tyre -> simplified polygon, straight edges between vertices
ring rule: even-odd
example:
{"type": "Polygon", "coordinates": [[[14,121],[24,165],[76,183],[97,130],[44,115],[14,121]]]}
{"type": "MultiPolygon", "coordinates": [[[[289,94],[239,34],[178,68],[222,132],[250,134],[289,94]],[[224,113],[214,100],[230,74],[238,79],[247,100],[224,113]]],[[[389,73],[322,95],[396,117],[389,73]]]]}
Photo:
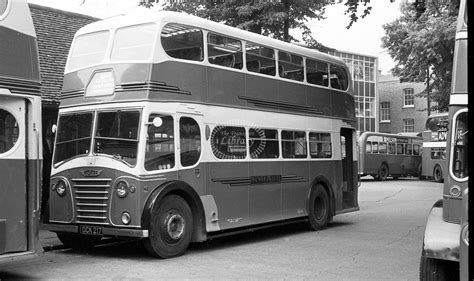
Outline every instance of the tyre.
{"type": "Polygon", "coordinates": [[[443,173],[441,167],[438,165],[436,165],[433,171],[433,178],[436,182],[440,183],[443,182],[443,173]]]}
{"type": "Polygon", "coordinates": [[[320,230],[326,227],[330,219],[330,202],[329,197],[326,191],[322,185],[318,184],[315,187],[310,197],[309,208],[308,213],[309,221],[309,225],[310,229],[315,231],[320,230]]]}
{"type": "Polygon", "coordinates": [[[421,281],[430,281],[459,280],[459,270],[458,263],[450,261],[429,258],[421,256],[420,265],[420,273],[419,271],[421,281]]]}
{"type": "Polygon", "coordinates": [[[193,217],[190,207],[182,197],[175,195],[168,195],[156,206],[153,208],[150,220],[149,237],[143,240],[145,248],[152,256],[160,258],[169,258],[178,256],[183,254],[191,241],[193,229],[193,217]]]}
{"type": "Polygon", "coordinates": [[[387,178],[389,174],[389,170],[387,165],[386,164],[382,164],[379,169],[376,177],[378,180],[385,181],[387,178]]]}
{"type": "Polygon", "coordinates": [[[87,250],[92,248],[99,243],[102,237],[98,236],[93,236],[81,235],[76,233],[58,232],[57,231],[57,236],[64,246],[71,248],[75,250],[87,250]]]}

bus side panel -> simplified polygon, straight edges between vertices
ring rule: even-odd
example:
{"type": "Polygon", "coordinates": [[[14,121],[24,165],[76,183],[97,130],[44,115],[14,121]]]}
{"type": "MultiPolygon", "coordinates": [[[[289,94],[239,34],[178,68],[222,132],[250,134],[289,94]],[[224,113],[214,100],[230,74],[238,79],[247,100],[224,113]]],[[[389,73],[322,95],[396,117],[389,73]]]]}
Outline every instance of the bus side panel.
{"type": "Polygon", "coordinates": [[[306,92],[307,90],[307,105],[310,106],[316,110],[321,112],[323,115],[330,116],[332,115],[332,107],[331,102],[332,92],[328,89],[322,87],[312,86],[308,86],[306,92]]]}
{"type": "Polygon", "coordinates": [[[252,224],[262,223],[272,221],[281,220],[282,216],[281,212],[282,202],[281,197],[282,187],[278,179],[281,178],[281,166],[280,162],[276,162],[249,162],[250,179],[249,196],[249,215],[252,224]]]}
{"type": "MultiPolygon", "coordinates": [[[[324,176],[328,180],[331,186],[327,188],[331,188],[333,193],[334,199],[335,200],[331,201],[336,203],[335,210],[339,210],[343,208],[342,201],[342,188],[341,190],[342,182],[342,161],[310,161],[309,164],[310,165],[309,172],[310,181],[309,185],[311,185],[314,179],[319,176],[324,176]]],[[[331,196],[331,194],[328,195],[331,196]]]]}
{"type": "Polygon", "coordinates": [[[249,163],[245,162],[216,162],[212,163],[208,163],[206,170],[208,174],[207,179],[209,194],[213,196],[217,206],[218,213],[219,225],[221,230],[248,225],[250,223],[249,216],[249,163]]]}
{"type": "Polygon", "coordinates": [[[282,181],[282,210],[283,218],[292,218],[305,215],[307,214],[307,205],[306,207],[310,187],[312,181],[311,172],[315,172],[319,174],[325,174],[324,166],[328,162],[311,165],[313,163],[318,163],[316,162],[311,162],[306,160],[304,161],[282,161],[281,163],[282,171],[281,169],[282,181]]]}
{"type": "Polygon", "coordinates": [[[224,70],[219,68],[207,67],[208,87],[209,91],[207,94],[207,101],[211,103],[224,104],[230,104],[242,106],[246,106],[246,101],[238,97],[245,95],[245,74],[236,71],[224,70]]]}

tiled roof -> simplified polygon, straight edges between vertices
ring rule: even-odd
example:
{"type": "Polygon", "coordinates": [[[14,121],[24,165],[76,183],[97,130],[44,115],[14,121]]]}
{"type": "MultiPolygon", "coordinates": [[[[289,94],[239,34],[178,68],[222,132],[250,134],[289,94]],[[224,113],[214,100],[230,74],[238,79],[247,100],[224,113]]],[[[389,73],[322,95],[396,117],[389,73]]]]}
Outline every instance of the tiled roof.
{"type": "Polygon", "coordinates": [[[50,104],[55,104],[59,103],[59,94],[62,88],[64,69],[71,42],[76,31],[80,28],[99,19],[84,15],[55,9],[33,4],[29,4],[36,32],[40,59],[40,69],[42,86],[41,91],[43,103],[50,104]]]}

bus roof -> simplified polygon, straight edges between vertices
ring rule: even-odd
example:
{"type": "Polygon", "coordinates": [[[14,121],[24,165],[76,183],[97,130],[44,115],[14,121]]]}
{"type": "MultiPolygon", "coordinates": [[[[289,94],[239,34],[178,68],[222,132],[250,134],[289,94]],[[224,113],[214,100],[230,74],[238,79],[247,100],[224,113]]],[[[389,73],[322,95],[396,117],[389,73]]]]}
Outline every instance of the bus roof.
{"type": "Polygon", "coordinates": [[[148,23],[178,23],[196,27],[244,40],[274,48],[306,56],[312,58],[320,59],[334,64],[345,65],[343,61],[337,57],[304,47],[282,41],[265,36],[240,29],[184,13],[168,11],[155,11],[140,9],[138,11],[109,18],[89,24],[78,30],[75,37],[85,34],[106,30],[111,30],[124,27],[148,23]]]}

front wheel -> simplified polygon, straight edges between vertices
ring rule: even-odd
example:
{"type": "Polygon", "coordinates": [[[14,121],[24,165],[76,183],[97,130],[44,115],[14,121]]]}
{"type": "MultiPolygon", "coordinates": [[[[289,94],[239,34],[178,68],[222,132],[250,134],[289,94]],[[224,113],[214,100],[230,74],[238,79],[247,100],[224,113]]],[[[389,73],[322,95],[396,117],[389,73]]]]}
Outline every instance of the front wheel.
{"type": "Polygon", "coordinates": [[[149,233],[149,237],[144,240],[144,245],[147,251],[152,255],[159,258],[169,258],[178,256],[183,254],[191,241],[193,225],[193,217],[190,207],[182,197],[175,195],[168,195],[161,201],[157,207],[152,210],[149,233]]]}
{"type": "Polygon", "coordinates": [[[441,167],[438,165],[436,165],[433,171],[433,179],[437,182],[439,183],[443,181],[443,175],[441,167]]]}
{"type": "Polygon", "coordinates": [[[100,242],[101,238],[100,236],[93,236],[81,235],[77,233],[57,232],[57,236],[64,246],[71,248],[75,250],[87,250],[94,247],[96,245],[100,242]]]}
{"type": "Polygon", "coordinates": [[[459,280],[459,269],[456,262],[442,260],[424,257],[422,255],[420,263],[420,273],[419,271],[421,281],[440,281],[455,280],[459,280]]]}
{"type": "Polygon", "coordinates": [[[326,227],[330,219],[330,204],[329,197],[326,191],[322,185],[318,184],[315,188],[310,197],[309,208],[308,212],[309,220],[309,225],[311,230],[320,230],[326,227]]]}

